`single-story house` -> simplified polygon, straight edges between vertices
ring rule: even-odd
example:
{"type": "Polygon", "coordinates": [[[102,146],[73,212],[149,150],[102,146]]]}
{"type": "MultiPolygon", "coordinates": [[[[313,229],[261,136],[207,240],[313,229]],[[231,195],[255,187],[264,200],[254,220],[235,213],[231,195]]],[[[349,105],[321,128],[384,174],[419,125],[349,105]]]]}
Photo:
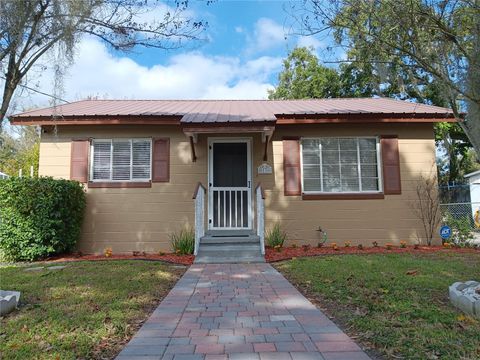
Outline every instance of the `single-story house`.
{"type": "Polygon", "coordinates": [[[435,176],[435,160],[434,123],[456,121],[450,109],[383,98],[357,99],[289,100],[85,100],[11,116],[13,125],[41,125],[39,175],[78,180],[86,185],[87,193],[87,211],[79,250],[85,253],[100,253],[109,246],[117,253],[169,251],[169,234],[188,226],[196,229],[197,246],[215,241],[214,236],[247,236],[254,232],[263,240],[264,232],[278,222],[291,243],[316,245],[326,231],[329,242],[358,244],[416,242],[424,237],[423,226],[411,210],[416,184],[422,176],[435,176]]]}

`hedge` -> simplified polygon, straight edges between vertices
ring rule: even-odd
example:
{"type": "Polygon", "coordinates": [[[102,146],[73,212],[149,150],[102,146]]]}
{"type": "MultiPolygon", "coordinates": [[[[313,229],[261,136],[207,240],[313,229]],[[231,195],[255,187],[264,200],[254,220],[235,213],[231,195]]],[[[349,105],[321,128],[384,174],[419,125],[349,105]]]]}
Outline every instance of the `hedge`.
{"type": "Polygon", "coordinates": [[[72,251],[80,235],[86,200],[85,192],[82,185],[75,181],[53,179],[49,177],[31,178],[13,178],[0,180],[0,252],[5,260],[14,261],[31,261],[41,259],[56,254],[72,251]]]}

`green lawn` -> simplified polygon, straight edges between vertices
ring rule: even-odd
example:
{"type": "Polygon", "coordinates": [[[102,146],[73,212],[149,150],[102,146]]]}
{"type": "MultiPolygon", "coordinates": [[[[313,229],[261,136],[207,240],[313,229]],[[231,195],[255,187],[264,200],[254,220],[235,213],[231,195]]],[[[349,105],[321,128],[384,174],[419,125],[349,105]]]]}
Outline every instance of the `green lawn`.
{"type": "Polygon", "coordinates": [[[67,268],[55,271],[26,272],[24,267],[10,267],[0,268],[0,288],[22,291],[21,308],[0,320],[0,359],[106,359],[113,358],[123,345],[135,332],[142,322],[174,285],[184,270],[157,262],[139,261],[97,261],[67,263],[67,268]]]}
{"type": "Polygon", "coordinates": [[[480,281],[480,253],[458,254],[452,253],[434,253],[426,255],[398,254],[376,255],[348,255],[298,259],[278,264],[277,268],[305,294],[327,312],[350,335],[358,336],[357,340],[365,346],[372,348],[374,353],[380,354],[389,359],[480,359],[480,321],[464,316],[450,305],[448,298],[448,286],[454,282],[475,279],[480,281]]]}

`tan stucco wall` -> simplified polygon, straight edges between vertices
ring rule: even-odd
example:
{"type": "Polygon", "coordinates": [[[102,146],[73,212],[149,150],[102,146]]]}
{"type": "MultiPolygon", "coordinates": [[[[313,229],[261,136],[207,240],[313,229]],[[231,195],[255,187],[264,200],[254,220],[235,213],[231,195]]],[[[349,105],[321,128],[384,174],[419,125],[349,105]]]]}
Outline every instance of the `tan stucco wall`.
{"type": "Polygon", "coordinates": [[[341,245],[346,241],[356,244],[361,243],[369,247],[374,240],[380,244],[390,242],[396,244],[403,240],[414,242],[423,237],[422,224],[413,214],[409,203],[416,198],[415,190],[417,182],[422,175],[427,176],[435,175],[435,148],[432,125],[407,124],[395,125],[391,124],[355,125],[338,124],[313,127],[305,126],[277,129],[273,139],[274,176],[261,181],[266,185],[266,213],[267,223],[280,222],[288,233],[290,239],[297,240],[299,244],[307,243],[316,244],[321,234],[315,230],[320,227],[327,231],[329,242],[336,242],[341,245]],[[398,134],[401,169],[402,195],[386,195],[385,199],[365,200],[303,200],[299,197],[283,197],[283,148],[281,140],[283,136],[373,136],[398,134]]]}
{"type": "MultiPolygon", "coordinates": [[[[268,161],[274,168],[273,175],[258,175],[256,169],[262,163],[263,151],[260,135],[244,134],[229,135],[253,138],[253,184],[262,183],[266,192],[266,227],[270,227],[276,222],[280,222],[292,242],[316,244],[320,234],[315,230],[320,226],[328,232],[329,240],[342,244],[345,240],[370,246],[372,241],[397,243],[401,240],[416,241],[418,236],[423,237],[420,222],[414,216],[409,206],[409,201],[415,198],[415,183],[421,174],[428,175],[433,174],[435,151],[432,126],[427,124],[396,125],[392,124],[361,125],[342,125],[331,125],[277,127],[268,149],[269,155],[268,161]],[[402,194],[386,196],[384,200],[303,200],[297,197],[283,195],[283,158],[282,137],[295,135],[304,136],[365,136],[397,133],[399,140],[402,180],[402,194]]],[[[170,250],[169,233],[194,224],[194,208],[192,194],[197,182],[207,183],[207,135],[200,136],[196,145],[197,161],[192,164],[189,141],[179,129],[172,126],[67,126],[57,128],[56,132],[43,134],[40,149],[40,175],[69,178],[70,170],[70,142],[72,138],[151,137],[170,137],[170,183],[154,183],[151,188],[123,189],[88,189],[87,200],[87,210],[79,250],[86,253],[101,252],[107,247],[111,247],[115,253],[137,251],[153,252],[170,250]]]]}

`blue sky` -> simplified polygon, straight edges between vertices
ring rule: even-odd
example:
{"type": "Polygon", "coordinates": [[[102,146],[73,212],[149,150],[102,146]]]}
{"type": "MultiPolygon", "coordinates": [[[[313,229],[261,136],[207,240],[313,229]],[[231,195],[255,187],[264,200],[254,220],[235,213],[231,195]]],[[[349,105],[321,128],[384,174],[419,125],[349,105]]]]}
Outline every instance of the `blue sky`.
{"type": "MultiPolygon", "coordinates": [[[[250,49],[258,22],[262,20],[273,27],[277,25],[285,35],[290,31],[288,24],[292,22],[286,11],[290,5],[290,1],[267,0],[221,0],[208,5],[201,1],[191,1],[188,8],[194,12],[197,19],[206,20],[209,25],[203,36],[208,38],[204,41],[192,42],[182,49],[166,52],[160,50],[144,49],[136,49],[142,53],[131,56],[142,65],[151,66],[158,63],[158,56],[163,54],[163,61],[167,60],[170,55],[195,49],[209,55],[224,56],[239,56],[244,60],[252,58],[256,55],[285,56],[292,45],[292,41],[273,42],[270,48],[250,49]]],[[[277,28],[273,28],[271,35],[275,37],[277,28]]]]}
{"type": "MultiPolygon", "coordinates": [[[[326,54],[326,46],[333,44],[329,37],[317,38],[294,35],[294,23],[289,13],[292,2],[267,0],[259,1],[219,1],[207,5],[205,1],[190,1],[187,15],[193,18],[205,20],[210,24],[202,35],[206,40],[191,42],[179,49],[170,51],[139,48],[128,54],[113,51],[95,38],[83,37],[77,45],[73,63],[67,67],[62,67],[64,74],[61,88],[55,87],[53,63],[52,58],[44,58],[44,64],[47,69],[31,76],[28,85],[33,86],[44,92],[57,95],[69,101],[73,101],[91,97],[113,99],[260,99],[268,97],[268,90],[275,86],[282,66],[282,59],[296,46],[311,46],[322,59],[337,56],[326,54]]],[[[24,92],[16,97],[14,112],[30,108],[49,105],[50,99],[36,93],[24,92]]],[[[161,18],[170,2],[160,2],[161,6],[154,8],[144,16],[150,18],[161,18]]]]}

